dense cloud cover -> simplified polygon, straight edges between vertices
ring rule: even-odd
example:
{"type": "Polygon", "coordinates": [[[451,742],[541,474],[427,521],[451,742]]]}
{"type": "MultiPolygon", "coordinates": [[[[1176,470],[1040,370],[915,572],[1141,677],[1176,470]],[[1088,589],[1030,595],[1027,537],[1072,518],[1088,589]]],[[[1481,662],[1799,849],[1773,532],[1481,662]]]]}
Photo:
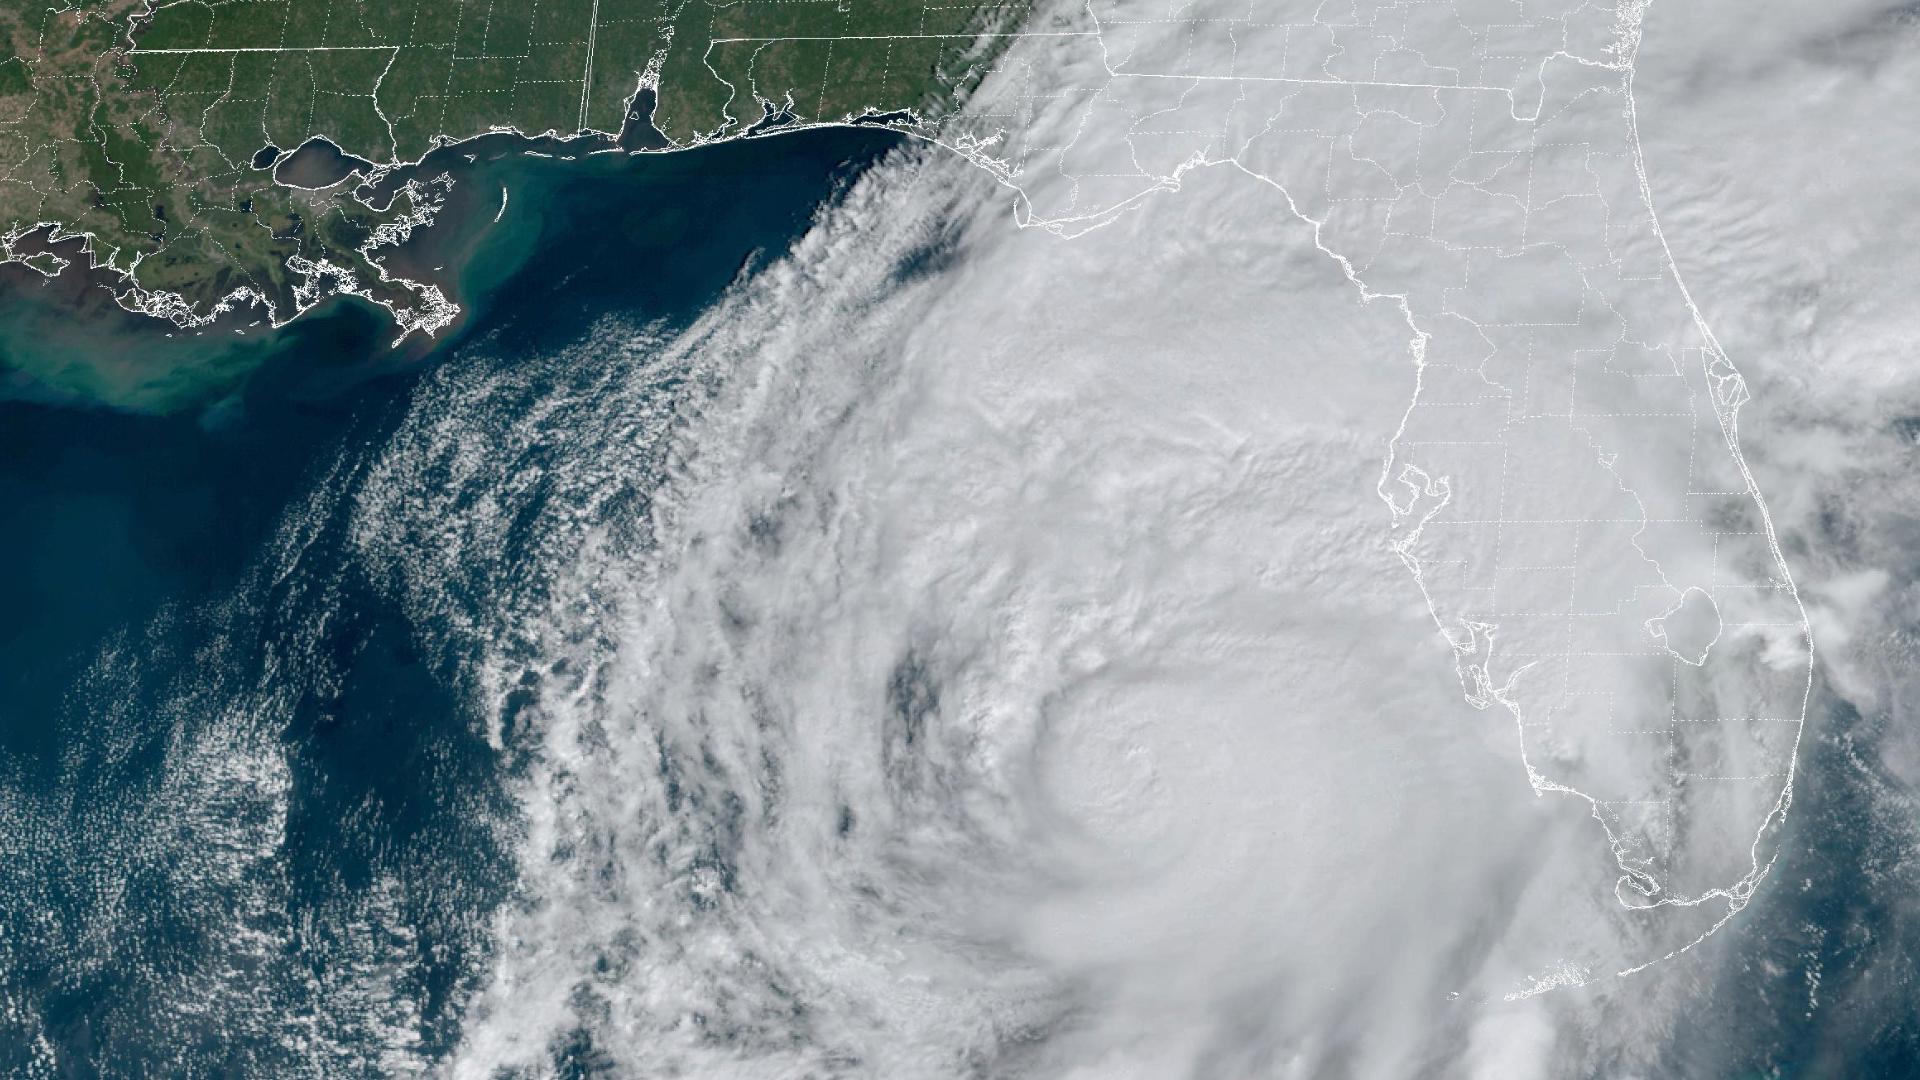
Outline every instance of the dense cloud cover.
{"type": "MultiPolygon", "coordinates": [[[[1462,2],[1453,14],[1505,36],[1444,34],[1443,5],[1300,5],[1299,19],[1203,5],[1149,18],[1116,3],[1058,13],[1086,36],[1018,45],[974,103],[1006,139],[897,153],[859,177],[791,251],[753,262],[723,299],[683,331],[608,319],[568,350],[501,363],[482,341],[424,379],[395,438],[330,476],[259,573],[265,593],[298,585],[333,622],[349,619],[337,584],[300,568],[323,517],[426,654],[460,668],[513,806],[477,784],[465,825],[511,853],[511,898],[458,935],[476,960],[423,1021],[410,943],[370,910],[303,1012],[315,1034],[292,1048],[321,1071],[382,1042],[381,1069],[469,1076],[996,1077],[1140,1078],[1717,1076],[1789,1065],[1860,1075],[1902,1051],[1907,910],[1919,744],[1901,730],[1911,664],[1913,402],[1900,141],[1878,117],[1920,71],[1908,18],[1860,4],[1753,16],[1740,4],[1570,9],[1546,38],[1511,5],[1462,2]],[[1545,604],[1592,603],[1609,616],[1577,666],[1519,612],[1489,633],[1480,572],[1545,604]],[[1490,514],[1663,526],[1535,533],[1535,559],[1481,560],[1487,478],[1518,477],[1490,514]],[[1712,733],[1677,757],[1614,749],[1693,709],[1712,733]],[[1726,711],[1728,701],[1802,707],[1802,595],[1820,651],[1806,739],[1788,712],[1726,711]],[[1510,231],[1565,239],[1560,258],[1505,260],[1510,231]],[[1659,677],[1599,658],[1652,658],[1659,677]],[[1520,423],[1483,424],[1496,397],[1520,423]]],[[[171,756],[189,793],[244,787],[264,807],[224,843],[274,866],[290,794],[266,681],[223,693],[237,719],[171,756]]],[[[309,929],[233,935],[235,957],[281,955],[309,929]]],[[[267,666],[316,666],[302,636],[267,666]]]]}
{"type": "MultiPolygon", "coordinates": [[[[1684,1002],[1740,965],[1722,938],[1621,980],[1599,964],[1655,960],[1677,940],[1619,905],[1607,835],[1577,800],[1536,796],[1507,716],[1471,708],[1425,602],[1394,550],[1379,472],[1412,390],[1403,311],[1364,296],[1291,195],[1231,164],[1181,168],[1178,189],[1097,212],[1055,235],[1010,228],[1003,194],[951,158],[918,154],[876,169],[787,258],[745,282],[697,328],[672,341],[613,325],[555,368],[595,357],[602,374],[500,446],[476,437],[517,389],[442,378],[391,455],[393,487],[411,491],[410,462],[439,461],[483,493],[498,481],[486,454],[543,446],[549,476],[590,509],[553,524],[552,589],[535,590],[494,662],[501,738],[532,729],[522,900],[502,916],[493,986],[474,1003],[455,1072],[486,1076],[494,1066],[733,1075],[1573,1075],[1660,1070],[1684,1002]],[[685,367],[698,388],[667,421],[663,373],[685,367]]],[[[420,509],[447,536],[484,535],[513,497],[420,509]]],[[[1023,178],[1016,220],[1038,223],[1064,175],[1023,178]]],[[[363,515],[370,550],[395,520],[377,485],[363,515]]],[[[410,580],[440,582],[452,567],[394,548],[410,580]]],[[[1683,254],[1708,224],[1677,226],[1683,254]]]]}

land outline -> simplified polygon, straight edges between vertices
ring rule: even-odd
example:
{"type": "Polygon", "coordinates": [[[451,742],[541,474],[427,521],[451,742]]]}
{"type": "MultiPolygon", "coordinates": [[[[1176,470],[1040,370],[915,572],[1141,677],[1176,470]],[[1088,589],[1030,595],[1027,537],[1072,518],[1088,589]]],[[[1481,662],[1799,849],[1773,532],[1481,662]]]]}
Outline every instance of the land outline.
{"type": "MultiPolygon", "coordinates": [[[[291,241],[297,250],[272,258],[234,255],[242,279],[212,290],[171,288],[146,280],[151,258],[168,249],[134,250],[75,213],[16,217],[0,234],[0,264],[20,265],[51,279],[77,264],[125,310],[197,334],[250,318],[235,330],[284,328],[332,296],[353,296],[382,310],[395,327],[394,347],[417,334],[433,340],[461,311],[437,281],[391,271],[385,256],[440,218],[450,181],[435,171],[482,139],[518,139],[524,153],[559,147],[553,156],[676,153],[719,143],[827,128],[880,128],[943,147],[994,170],[1004,168],[988,151],[999,134],[962,130],[963,105],[1007,44],[1026,35],[1027,7],[986,5],[952,8],[941,33],[802,33],[808,24],[830,27],[862,18],[899,21],[887,0],[875,0],[871,14],[842,2],[793,26],[768,16],[765,34],[716,33],[687,43],[681,29],[711,10],[716,29],[723,15],[753,24],[755,0],[675,0],[653,17],[603,18],[598,0],[589,4],[573,130],[551,116],[538,128],[507,113],[408,137],[395,134],[398,117],[381,107],[380,92],[404,50],[440,50],[459,61],[471,22],[452,21],[457,32],[440,44],[394,43],[289,43],[284,25],[275,43],[150,41],[157,20],[182,11],[204,10],[212,39],[216,17],[234,6],[218,0],[143,0],[117,14],[79,13],[75,25],[106,19],[114,31],[105,49],[81,57],[130,79],[146,60],[232,59],[253,56],[366,55],[386,58],[365,97],[384,127],[384,154],[373,154],[313,113],[296,141],[275,138],[262,105],[260,143],[289,146],[324,138],[342,154],[370,164],[334,183],[314,188],[269,177],[291,207],[272,242],[291,241]],[[783,67],[761,55],[774,46],[799,55],[818,44],[827,47],[822,76],[832,69],[834,42],[859,42],[868,55],[854,57],[851,75],[869,80],[835,98],[824,83],[811,108],[796,97],[794,58],[783,67]],[[599,121],[612,112],[598,95],[619,75],[596,65],[602,23],[650,24],[655,44],[620,93],[617,124],[599,121]],[[677,83],[697,83],[677,96],[674,132],[657,126],[661,90],[677,83]],[[310,246],[301,233],[327,227],[331,214],[353,219],[340,240],[310,246]],[[927,68],[896,77],[890,64],[901,43],[913,43],[927,68]],[[265,285],[246,269],[277,264],[285,280],[265,285]],[[753,55],[728,65],[714,58],[746,44],[753,55]],[[646,133],[647,145],[625,146],[638,124],[646,133]],[[689,67],[688,53],[697,47],[699,67],[689,67]],[[885,56],[875,83],[873,57],[885,56]]],[[[286,22],[331,0],[278,0],[259,9],[284,9],[286,22]]],[[[475,62],[488,61],[485,35],[507,10],[490,5],[475,62]]],[[[172,83],[147,91],[146,119],[173,94],[172,83]]],[[[201,123],[233,95],[236,75],[198,117],[201,123]]],[[[154,242],[167,239],[169,216],[156,201],[154,242]]],[[[200,134],[176,151],[221,150],[200,134]]],[[[121,172],[101,135],[99,168],[121,172]]],[[[244,179],[247,173],[229,152],[223,166],[244,179]]],[[[15,181],[0,150],[0,180],[15,181]]],[[[0,65],[30,62],[19,49],[0,65]]],[[[78,9],[49,8],[45,20],[78,9]]],[[[240,203],[242,213],[254,213],[251,196],[240,203]]],[[[95,99],[86,113],[91,118],[104,107],[95,99]]]]}

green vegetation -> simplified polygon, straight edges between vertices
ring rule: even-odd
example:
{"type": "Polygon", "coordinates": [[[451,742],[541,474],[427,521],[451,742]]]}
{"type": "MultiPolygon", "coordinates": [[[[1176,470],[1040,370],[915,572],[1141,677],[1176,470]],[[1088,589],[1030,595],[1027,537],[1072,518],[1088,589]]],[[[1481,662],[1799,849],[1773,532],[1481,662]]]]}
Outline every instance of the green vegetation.
{"type": "Polygon", "coordinates": [[[191,326],[226,308],[260,305],[281,322],[332,292],[355,291],[391,308],[403,329],[434,330],[452,310],[430,284],[387,279],[379,252],[431,217],[439,192],[431,182],[411,181],[390,203],[375,207],[348,183],[323,191],[292,189],[255,164],[266,146],[288,150],[319,136],[383,170],[419,159],[437,145],[503,129],[530,135],[618,134],[637,89],[656,90],[655,126],[677,147],[736,136],[771,115],[807,124],[902,112],[901,125],[933,134],[977,81],[1026,10],[1007,0],[945,5],[899,0],[79,0],[59,8],[0,0],[0,257],[46,270],[46,241],[85,235],[92,262],[124,277],[123,305],[191,326]]]}

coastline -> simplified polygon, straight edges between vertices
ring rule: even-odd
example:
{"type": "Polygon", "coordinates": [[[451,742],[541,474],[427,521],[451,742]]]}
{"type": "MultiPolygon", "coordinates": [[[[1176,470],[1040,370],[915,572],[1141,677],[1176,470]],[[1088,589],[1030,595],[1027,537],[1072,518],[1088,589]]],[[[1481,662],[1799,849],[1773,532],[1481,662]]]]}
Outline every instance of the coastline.
{"type": "MultiPolygon", "coordinates": [[[[673,183],[692,191],[691,174],[710,168],[738,173],[740,157],[765,157],[764,148],[741,151],[776,135],[836,138],[821,132],[859,132],[851,138],[895,145],[914,133],[893,122],[794,125],[683,146],[670,143],[652,128],[644,95],[619,137],[595,131],[567,138],[496,131],[441,145],[416,161],[349,178],[355,199],[380,212],[399,198],[432,191],[431,211],[402,233],[386,235],[379,265],[388,279],[417,285],[442,299],[430,321],[406,320],[391,304],[331,280],[323,266],[293,314],[281,319],[259,301],[228,305],[186,325],[133,295],[122,272],[93,265],[85,236],[56,238],[53,229],[16,239],[15,257],[0,261],[0,398],[161,414],[210,405],[241,388],[252,374],[288,354],[313,354],[313,339],[341,336],[325,324],[342,318],[359,325],[347,335],[363,337],[376,323],[382,340],[361,348],[352,363],[327,362],[373,374],[414,365],[456,346],[484,321],[491,297],[541,252],[551,230],[567,231],[596,208],[564,205],[582,198],[610,204],[624,221],[636,213],[618,188],[673,183]]],[[[629,221],[623,227],[647,243],[659,229],[629,221]]],[[[676,197],[651,201],[658,214],[671,214],[676,197]]],[[[801,150],[804,169],[817,167],[818,153],[801,150]]],[[[700,229],[688,229],[675,242],[699,243],[700,229]]]]}
{"type": "Polygon", "coordinates": [[[49,281],[19,266],[0,270],[0,457],[0,555],[18,570],[0,590],[0,606],[12,612],[0,732],[18,750],[59,734],[41,721],[61,714],[63,697],[111,634],[143,626],[171,605],[192,606],[223,593],[333,460],[356,467],[399,421],[420,381],[453,359],[504,377],[566,351],[602,325],[634,330],[691,323],[743,274],[805,233],[821,203],[902,142],[882,132],[819,134],[772,149],[754,140],[715,148],[707,155],[602,156],[583,161],[512,154],[471,164],[473,215],[457,204],[433,243],[469,257],[464,266],[448,262],[447,283],[467,300],[464,321],[435,340],[395,349],[384,311],[351,298],[334,298],[283,328],[235,326],[220,333],[183,333],[117,307],[110,292],[77,273],[49,281]],[[495,223],[501,181],[514,193],[508,213],[495,223]]]}

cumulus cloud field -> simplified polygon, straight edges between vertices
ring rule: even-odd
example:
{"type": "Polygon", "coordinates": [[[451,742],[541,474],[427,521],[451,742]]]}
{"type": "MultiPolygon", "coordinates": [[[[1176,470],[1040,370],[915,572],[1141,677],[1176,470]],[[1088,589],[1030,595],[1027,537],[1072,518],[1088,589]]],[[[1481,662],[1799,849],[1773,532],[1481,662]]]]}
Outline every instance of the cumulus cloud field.
{"type": "MultiPolygon", "coordinates": [[[[475,552],[532,527],[534,559],[499,582],[499,625],[449,625],[480,642],[495,744],[520,749],[519,894],[496,918],[492,967],[466,1015],[450,1075],[1203,1078],[1662,1076],[1748,1065],[1732,1027],[1681,1045],[1689,1020],[1755,979],[1749,961],[1819,835],[1794,818],[1795,780],[1840,707],[1897,717],[1906,686],[1908,377],[1898,193],[1852,180],[1903,158],[1872,117],[1915,74],[1909,20],[1863,4],[1750,18],[1743,5],[1556,9],[1468,3],[1247,9],[1100,4],[1056,13],[1086,36],[1018,46],[975,103],[1005,140],[900,152],[862,177],[801,240],[682,334],[612,323],[539,369],[476,377],[456,364],[433,378],[357,501],[358,542],[426,612],[475,552]]],[[[1897,795],[1920,761],[1897,734],[1860,764],[1897,795]]],[[[1808,994],[1806,961],[1769,983],[1808,994]]]]}

